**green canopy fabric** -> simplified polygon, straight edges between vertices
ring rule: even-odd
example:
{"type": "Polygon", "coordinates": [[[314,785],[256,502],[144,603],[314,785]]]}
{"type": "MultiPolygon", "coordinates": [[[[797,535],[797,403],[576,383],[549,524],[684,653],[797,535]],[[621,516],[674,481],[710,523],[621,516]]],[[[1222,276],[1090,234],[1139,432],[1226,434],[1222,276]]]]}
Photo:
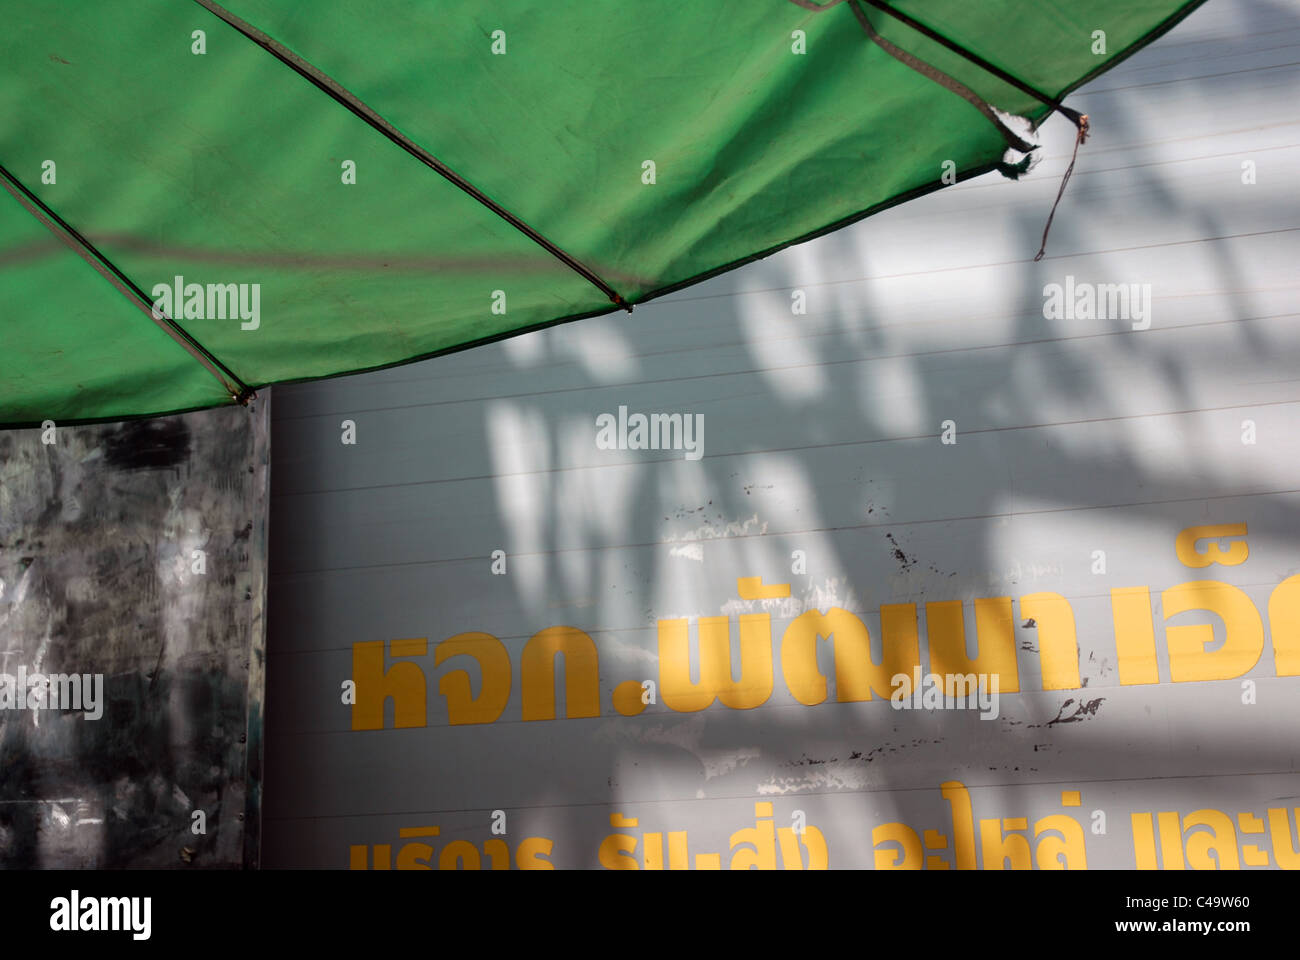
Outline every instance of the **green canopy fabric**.
{"type": "Polygon", "coordinates": [[[393,365],[640,303],[941,187],[945,161],[960,180],[996,169],[1009,145],[990,108],[1042,122],[1066,93],[1162,34],[1203,0],[853,0],[823,4],[786,0],[642,0],[628,5],[506,0],[464,3],[258,0],[121,0],[111,4],[37,5],[10,12],[0,39],[0,426],[120,419],[236,402],[263,385],[393,365]]]}

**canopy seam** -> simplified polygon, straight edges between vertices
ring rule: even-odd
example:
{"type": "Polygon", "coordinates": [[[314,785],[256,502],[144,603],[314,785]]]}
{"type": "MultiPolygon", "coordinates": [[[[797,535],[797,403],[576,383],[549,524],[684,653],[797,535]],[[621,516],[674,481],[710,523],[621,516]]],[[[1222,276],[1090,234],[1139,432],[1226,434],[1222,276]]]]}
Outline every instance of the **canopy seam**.
{"type": "MultiPolygon", "coordinates": [[[[899,10],[884,0],[861,0],[941,45],[1004,82],[1033,97],[1054,111],[1064,115],[1078,126],[1081,114],[1063,105],[1060,97],[1051,97],[1031,85],[918,20],[899,10]]],[[[824,3],[813,0],[790,0],[797,5],[816,12],[821,12],[836,6],[845,0],[828,0],[824,3]]],[[[856,16],[858,11],[855,3],[853,7],[856,16]]]]}
{"type": "Polygon", "coordinates": [[[910,16],[898,10],[884,0],[862,0],[950,50],[999,79],[1037,99],[1052,110],[1061,113],[1078,126],[1080,113],[1064,106],[1060,98],[1049,96],[1031,85],[910,16]]]}
{"type": "MultiPolygon", "coordinates": [[[[970,103],[994,125],[1008,145],[1025,154],[1037,148],[1012,132],[988,103],[974,91],[943,71],[891,43],[876,31],[860,3],[867,3],[961,56],[990,74],[1034,97],[1054,111],[1059,112],[1073,122],[1077,129],[1073,154],[1049,214],[1035,262],[1045,257],[1047,239],[1058,207],[1077,160],[1079,147],[1085,142],[1090,131],[1089,117],[1062,105],[1058,98],[1051,98],[986,60],[894,8],[883,0],[849,0],[850,9],[870,40],[892,57],[970,103]]],[[[829,0],[823,3],[812,0],[790,0],[800,7],[820,13],[839,4],[842,0],[829,0]]],[[[1019,164],[999,164],[998,168],[1006,175],[1015,178],[1028,162],[1028,157],[1019,164]]]]}
{"type": "Polygon", "coordinates": [[[857,2],[849,2],[850,9],[871,41],[895,59],[965,100],[973,106],[992,123],[1009,146],[1022,153],[1028,153],[1036,149],[1036,145],[1025,141],[1004,124],[987,102],[974,91],[946,73],[891,43],[876,31],[868,18],[857,2]]]}
{"type": "Polygon", "coordinates": [[[264,32],[211,0],[193,0],[212,14],[303,77],[385,137],[525,235],[594,285],[614,304],[630,312],[633,308],[622,296],[592,270],[483,192],[423,147],[401,132],[380,114],[332,77],[264,32]]]}
{"type": "Polygon", "coordinates": [[[5,167],[0,163],[0,184],[30,213],[114,286],[126,298],[150,317],[153,322],[196,359],[215,377],[237,402],[246,405],[255,396],[255,392],[194,337],[171,318],[158,311],[153,303],[133,281],[90,241],[33,193],[5,167]]]}

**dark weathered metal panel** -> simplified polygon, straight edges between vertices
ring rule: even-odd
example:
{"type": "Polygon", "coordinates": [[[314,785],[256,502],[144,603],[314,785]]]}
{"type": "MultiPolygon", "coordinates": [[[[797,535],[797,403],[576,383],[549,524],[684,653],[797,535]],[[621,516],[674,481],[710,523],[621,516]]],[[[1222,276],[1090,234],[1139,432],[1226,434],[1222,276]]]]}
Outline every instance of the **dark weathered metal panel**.
{"type": "Polygon", "coordinates": [[[127,423],[0,432],[0,673],[103,675],[101,713],[64,709],[0,709],[0,863],[9,867],[236,867],[255,864],[258,856],[268,457],[268,405],[264,395],[249,408],[229,408],[127,423]]]}

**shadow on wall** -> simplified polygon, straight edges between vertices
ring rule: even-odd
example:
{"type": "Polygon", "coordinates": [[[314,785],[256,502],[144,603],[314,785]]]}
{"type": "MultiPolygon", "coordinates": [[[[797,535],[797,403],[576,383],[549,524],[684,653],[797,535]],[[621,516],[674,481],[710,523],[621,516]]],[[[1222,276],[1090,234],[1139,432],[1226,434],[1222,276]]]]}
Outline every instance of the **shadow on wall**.
{"type": "MultiPolygon", "coordinates": [[[[1234,520],[1223,496],[1293,491],[1285,457],[1258,456],[1238,438],[1243,418],[1279,425],[1292,417],[1299,343],[1285,332],[1295,313],[1294,263],[1300,198],[1270,165],[1273,183],[1242,184],[1241,160],[1278,158],[1295,129],[1272,112],[1295,65],[1243,66],[1263,36],[1300,38],[1295,5],[1240,2],[1210,21],[1210,8],[1070,101],[1092,116],[1094,129],[1057,216],[1046,260],[1031,262],[1074,132],[1058,117],[1046,123],[1043,165],[1018,185],[989,176],[935,194],[652,304],[363,379],[384,387],[426,378],[465,385],[512,382],[510,393],[416,405],[398,414],[420,438],[433,417],[469,475],[486,462],[494,516],[477,530],[484,550],[505,549],[512,570],[477,623],[439,616],[437,577],[448,557],[431,543],[429,639],[481,628],[520,643],[531,632],[566,622],[591,634],[601,652],[602,678],[656,677],[654,627],[660,619],[757,612],[734,595],[739,576],[791,584],[791,602],[773,620],[776,636],[802,610],[844,607],[868,621],[879,656],[879,606],[1058,591],[1072,598],[1104,597],[1112,585],[1173,586],[1147,569],[1172,565],[1173,536],[1182,526],[1234,520]],[[704,458],[693,462],[677,451],[597,451],[596,419],[619,411],[704,414],[704,458]],[[1045,318],[1045,286],[1071,282],[1150,284],[1150,330],[1139,316],[1045,318]],[[1150,544],[1120,558],[1103,587],[1091,579],[1092,524],[1101,543],[1150,544]],[[1022,571],[1040,555],[1049,569],[1044,587],[1022,571]],[[1197,32],[1202,21],[1231,24],[1230,36],[1197,32]],[[1060,536],[1053,544],[1023,540],[1024,530],[1060,536]],[[940,443],[944,421],[953,421],[957,444],[940,443]],[[804,553],[808,574],[791,572],[794,554],[804,553]],[[791,311],[800,290],[808,312],[791,311]]],[[[769,798],[858,791],[876,821],[909,819],[914,791],[968,775],[989,786],[1038,783],[1039,742],[1053,755],[1050,780],[1178,768],[1162,736],[1135,737],[1119,722],[1085,738],[1045,731],[1078,691],[1028,698],[999,723],[970,725],[939,717],[904,728],[889,711],[834,707],[834,679],[827,705],[809,709],[779,696],[761,710],[613,717],[519,725],[542,751],[517,776],[534,807],[548,807],[552,839],[591,834],[591,797],[632,804],[701,785],[700,796],[769,798]]],[[[1222,770],[1293,771],[1293,756],[1273,738],[1187,746],[1185,776],[1222,770]]],[[[1255,534],[1271,553],[1294,558],[1300,525],[1296,499],[1272,496],[1263,508],[1271,526],[1255,534]]],[[[1152,688],[1120,689],[1113,664],[1082,663],[1100,698],[1142,703],[1152,688]]],[[[273,519],[272,580],[296,577],[275,554],[294,534],[273,519]]],[[[1101,626],[1078,637],[1083,659],[1114,645],[1101,626]]],[[[269,803],[280,760],[293,766],[285,739],[268,754],[269,803]]],[[[323,396],[321,384],[277,389],[277,398],[323,396]]],[[[291,629],[272,606],[272,645],[291,629]]],[[[834,678],[834,660],[821,649],[820,671],[834,678]]],[[[297,524],[313,508],[294,503],[297,524]]],[[[783,694],[778,646],[775,689],[783,694]]]]}

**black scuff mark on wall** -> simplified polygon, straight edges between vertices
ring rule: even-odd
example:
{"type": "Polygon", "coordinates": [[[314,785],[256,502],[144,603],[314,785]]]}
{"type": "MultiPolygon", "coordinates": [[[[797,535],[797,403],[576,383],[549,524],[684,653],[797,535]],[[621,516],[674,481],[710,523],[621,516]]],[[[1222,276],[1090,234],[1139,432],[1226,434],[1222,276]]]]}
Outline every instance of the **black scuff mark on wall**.
{"type": "Polygon", "coordinates": [[[1100,705],[1106,698],[1102,697],[1087,701],[1081,699],[1077,701],[1073,698],[1068,698],[1058,710],[1057,716],[1044,725],[1048,727],[1061,723],[1078,722],[1097,715],[1100,705]],[[1074,711],[1067,716],[1065,712],[1073,703],[1075,706],[1074,711]]]}
{"type": "Polygon", "coordinates": [[[916,558],[909,558],[901,548],[891,533],[886,533],[886,537],[889,541],[892,547],[892,554],[899,563],[902,570],[905,572],[917,563],[916,558]]]}

